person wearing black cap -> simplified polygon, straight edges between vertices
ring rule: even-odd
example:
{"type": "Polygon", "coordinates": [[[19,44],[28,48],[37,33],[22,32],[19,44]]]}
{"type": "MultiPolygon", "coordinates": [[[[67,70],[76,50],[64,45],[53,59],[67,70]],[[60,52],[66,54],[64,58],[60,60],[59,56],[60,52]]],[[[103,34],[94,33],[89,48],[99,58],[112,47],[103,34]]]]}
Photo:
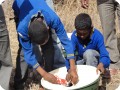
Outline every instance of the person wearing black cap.
{"type": "Polygon", "coordinates": [[[74,84],[76,84],[78,80],[78,76],[76,71],[74,57],[74,53],[72,47],[71,41],[68,38],[66,34],[66,32],[62,23],[60,19],[56,14],[55,12],[51,10],[45,2],[44,0],[38,0],[34,1],[30,0],[15,0],[13,4],[13,8],[15,13],[19,16],[19,23],[17,28],[17,32],[19,37],[19,41],[22,46],[22,48],[24,52],[24,57],[26,62],[36,70],[37,70],[40,75],[44,77],[43,78],[52,83],[57,83],[56,80],[57,80],[56,77],[51,74],[46,72],[46,71],[50,71],[54,69],[53,67],[54,59],[54,51],[53,40],[51,36],[51,31],[54,29],[61,42],[66,51],[67,55],[66,60],[66,64],[68,72],[68,74],[72,77],[70,78],[74,84]],[[40,57],[36,52],[35,47],[39,47],[40,45],[42,53],[42,54],[45,61],[45,70],[44,70],[39,62],[41,58],[37,58],[40,57]]]}

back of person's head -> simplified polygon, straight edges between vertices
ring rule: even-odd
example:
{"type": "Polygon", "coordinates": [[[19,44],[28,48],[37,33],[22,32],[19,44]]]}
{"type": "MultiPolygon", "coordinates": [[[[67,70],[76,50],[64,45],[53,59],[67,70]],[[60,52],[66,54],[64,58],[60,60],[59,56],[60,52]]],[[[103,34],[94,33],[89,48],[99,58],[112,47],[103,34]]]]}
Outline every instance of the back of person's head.
{"type": "Polygon", "coordinates": [[[43,44],[46,40],[47,38],[48,40],[49,34],[48,29],[44,22],[42,21],[36,20],[32,22],[31,22],[28,29],[28,34],[30,38],[31,42],[38,44],[43,44]]]}
{"type": "Polygon", "coordinates": [[[91,19],[89,15],[85,13],[80,13],[82,14],[77,15],[75,19],[75,23],[74,23],[76,30],[84,30],[85,29],[90,30],[92,27],[92,23],[91,19]]]}

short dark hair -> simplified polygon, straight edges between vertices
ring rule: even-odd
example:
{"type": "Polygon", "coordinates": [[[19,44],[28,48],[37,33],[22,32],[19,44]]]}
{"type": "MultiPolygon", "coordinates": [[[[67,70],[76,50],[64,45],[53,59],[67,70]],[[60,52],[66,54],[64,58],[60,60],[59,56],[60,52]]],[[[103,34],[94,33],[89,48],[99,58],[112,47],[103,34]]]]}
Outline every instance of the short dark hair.
{"type": "Polygon", "coordinates": [[[48,29],[44,22],[42,21],[36,20],[32,22],[31,22],[28,29],[28,34],[30,38],[31,42],[38,44],[40,44],[44,43],[47,38],[48,38],[48,33],[49,35],[48,29]]]}
{"type": "Polygon", "coordinates": [[[75,19],[75,23],[74,23],[76,30],[79,30],[84,29],[82,30],[87,29],[91,29],[92,27],[91,28],[92,24],[91,18],[88,14],[84,13],[80,13],[82,14],[77,15],[75,19]]]}

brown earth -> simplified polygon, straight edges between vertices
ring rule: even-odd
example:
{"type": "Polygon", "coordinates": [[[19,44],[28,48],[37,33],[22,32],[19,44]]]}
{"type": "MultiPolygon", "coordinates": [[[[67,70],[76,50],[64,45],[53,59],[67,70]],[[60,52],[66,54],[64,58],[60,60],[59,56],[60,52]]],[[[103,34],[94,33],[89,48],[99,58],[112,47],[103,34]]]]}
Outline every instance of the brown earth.
{"type": "MultiPolygon", "coordinates": [[[[74,22],[75,16],[82,12],[84,12],[90,14],[91,18],[92,18],[94,27],[98,28],[102,33],[102,30],[100,21],[96,5],[96,0],[91,0],[90,5],[88,10],[82,9],[80,4],[80,0],[64,0],[64,2],[61,2],[54,5],[55,7],[55,9],[58,15],[59,15],[65,26],[66,31],[68,32],[72,32],[73,29],[74,31],[74,22]]],[[[13,12],[11,8],[11,7],[13,0],[5,0],[8,1],[7,3],[3,5],[4,10],[6,8],[8,9],[6,10],[5,11],[6,19],[9,32],[10,40],[11,49],[12,57],[14,67],[14,69],[16,65],[15,65],[18,46],[17,36],[16,31],[15,24],[13,18],[14,17],[13,12]]],[[[111,81],[108,82],[109,79],[104,79],[104,80],[103,84],[99,84],[107,87],[106,88],[106,89],[107,90],[115,90],[115,88],[117,88],[120,83],[120,71],[118,74],[111,76],[111,81]]],[[[33,84],[32,82],[32,85],[30,89],[31,90],[39,90],[39,85],[37,84],[33,84]]],[[[105,90],[105,89],[101,89],[101,90],[105,90]]],[[[116,31],[119,32],[119,30],[116,31]]],[[[15,74],[11,75],[14,76],[14,75],[15,74]]],[[[118,30],[118,25],[117,28],[118,30]]],[[[62,0],[58,0],[60,1],[62,0]]],[[[11,82],[13,82],[12,80],[11,82]]]]}

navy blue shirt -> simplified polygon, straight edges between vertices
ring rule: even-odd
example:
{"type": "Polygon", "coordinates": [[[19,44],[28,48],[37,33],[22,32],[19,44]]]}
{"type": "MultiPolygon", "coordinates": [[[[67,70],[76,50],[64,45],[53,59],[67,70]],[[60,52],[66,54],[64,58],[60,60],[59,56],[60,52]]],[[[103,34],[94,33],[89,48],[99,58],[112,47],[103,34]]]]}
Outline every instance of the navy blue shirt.
{"type": "MultiPolygon", "coordinates": [[[[53,10],[49,7],[45,1],[46,0],[15,0],[13,4],[13,8],[15,15],[19,18],[19,22],[17,30],[17,32],[19,35],[19,41],[21,44],[23,48],[24,52],[24,57],[27,63],[33,66],[33,68],[37,68],[39,65],[35,57],[35,55],[32,49],[33,47],[32,42],[31,44],[30,39],[28,35],[28,29],[29,23],[31,19],[34,16],[32,15],[36,15],[39,11],[42,14],[47,25],[51,28],[52,28],[53,31],[54,29],[61,42],[66,51],[67,55],[67,60],[75,58],[74,57],[74,53],[71,41],[68,38],[66,32],[62,23],[60,19],[53,10]]],[[[68,63],[67,66],[68,67],[69,67],[68,63]]]]}
{"type": "Polygon", "coordinates": [[[77,50],[79,56],[82,57],[83,57],[83,53],[88,49],[92,49],[98,51],[100,55],[99,64],[100,62],[103,63],[104,67],[107,68],[109,66],[110,62],[109,54],[106,49],[104,44],[104,40],[103,36],[97,29],[93,29],[93,32],[90,38],[90,42],[86,45],[88,46],[83,46],[85,45],[81,44],[79,40],[81,39],[77,36],[76,30],[74,31],[71,37],[71,40],[73,44],[74,51],[77,50]]]}

